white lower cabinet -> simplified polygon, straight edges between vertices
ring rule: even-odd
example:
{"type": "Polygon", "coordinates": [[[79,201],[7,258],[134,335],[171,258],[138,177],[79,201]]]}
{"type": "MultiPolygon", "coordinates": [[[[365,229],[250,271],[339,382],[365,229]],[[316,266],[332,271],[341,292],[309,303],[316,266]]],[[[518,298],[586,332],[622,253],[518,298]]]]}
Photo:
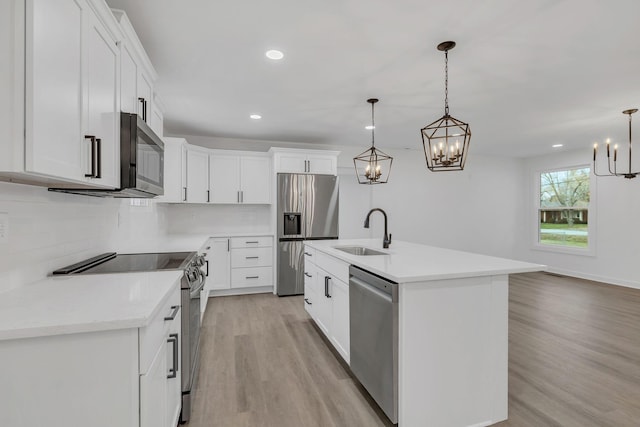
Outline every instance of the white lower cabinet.
{"type": "Polygon", "coordinates": [[[349,265],[345,262],[310,248],[305,247],[305,252],[314,254],[316,256],[305,256],[305,306],[307,311],[343,358],[348,364],[350,361],[349,308],[349,300],[348,273],[349,265]]]}
{"type": "Polygon", "coordinates": [[[273,236],[230,236],[226,237],[217,237],[209,239],[204,249],[206,262],[205,271],[207,278],[205,285],[205,295],[209,296],[239,294],[257,292],[264,292],[266,287],[273,287],[273,236]]]}
{"type": "Polygon", "coordinates": [[[181,330],[180,284],[176,281],[175,290],[146,327],[6,340],[0,342],[0,377],[3,385],[0,389],[0,411],[3,425],[19,427],[36,426],[59,427],[175,427],[178,423],[181,401],[181,372],[175,368],[179,366],[181,330]]]}

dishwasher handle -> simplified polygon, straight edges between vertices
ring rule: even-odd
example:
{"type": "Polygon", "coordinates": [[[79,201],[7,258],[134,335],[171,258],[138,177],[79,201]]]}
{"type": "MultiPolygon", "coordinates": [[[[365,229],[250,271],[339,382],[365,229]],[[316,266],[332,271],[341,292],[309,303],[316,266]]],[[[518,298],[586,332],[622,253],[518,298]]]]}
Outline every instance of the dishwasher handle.
{"type": "Polygon", "coordinates": [[[393,303],[392,295],[388,293],[384,292],[354,276],[351,276],[349,283],[350,286],[354,285],[363,288],[368,292],[372,293],[383,299],[387,300],[389,303],[393,303]]]}

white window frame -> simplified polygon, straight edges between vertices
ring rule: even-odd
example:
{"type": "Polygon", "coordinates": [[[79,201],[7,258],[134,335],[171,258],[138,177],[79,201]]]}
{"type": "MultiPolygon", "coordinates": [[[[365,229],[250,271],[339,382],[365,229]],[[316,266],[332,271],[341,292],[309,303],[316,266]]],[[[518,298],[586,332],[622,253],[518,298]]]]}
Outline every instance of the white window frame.
{"type": "Polygon", "coordinates": [[[568,166],[540,169],[534,171],[533,180],[533,189],[532,194],[534,195],[531,226],[532,231],[531,235],[532,249],[541,251],[586,256],[596,256],[596,216],[597,214],[595,209],[597,197],[596,190],[596,178],[593,173],[593,165],[589,164],[578,164],[568,166]],[[588,246],[584,248],[573,247],[558,245],[541,244],[539,238],[540,186],[541,176],[543,173],[563,171],[573,169],[580,169],[588,167],[590,171],[589,182],[590,199],[588,207],[588,213],[589,217],[587,231],[588,229],[588,246]]]}

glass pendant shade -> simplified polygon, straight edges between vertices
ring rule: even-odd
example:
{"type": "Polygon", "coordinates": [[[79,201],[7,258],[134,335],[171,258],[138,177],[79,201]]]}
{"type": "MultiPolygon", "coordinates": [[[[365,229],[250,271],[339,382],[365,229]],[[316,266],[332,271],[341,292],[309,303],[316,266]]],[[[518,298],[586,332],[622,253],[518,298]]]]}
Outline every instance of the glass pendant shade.
{"type": "Polygon", "coordinates": [[[393,158],[375,147],[375,133],[374,110],[374,104],[379,100],[371,98],[366,101],[372,105],[372,143],[371,147],[354,158],[354,166],[359,184],[383,184],[388,182],[393,158]]]}
{"type": "Polygon", "coordinates": [[[461,121],[449,115],[448,94],[448,51],[454,48],[456,43],[451,40],[438,44],[437,49],[445,52],[445,111],[442,117],[421,129],[421,133],[426,162],[429,170],[434,171],[452,171],[463,170],[465,165],[471,136],[469,124],[461,121]]]}

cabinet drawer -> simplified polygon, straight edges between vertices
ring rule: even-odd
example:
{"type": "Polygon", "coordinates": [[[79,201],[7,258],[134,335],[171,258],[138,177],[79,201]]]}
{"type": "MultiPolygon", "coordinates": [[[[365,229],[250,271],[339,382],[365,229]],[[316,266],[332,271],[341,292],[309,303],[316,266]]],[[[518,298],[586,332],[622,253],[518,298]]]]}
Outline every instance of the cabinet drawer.
{"type": "Polygon", "coordinates": [[[272,251],[272,247],[265,247],[263,248],[255,248],[233,249],[231,255],[231,268],[254,267],[267,267],[273,265],[272,251]]]}
{"type": "Polygon", "coordinates": [[[140,329],[139,345],[140,357],[140,373],[143,374],[147,372],[153,361],[160,347],[164,348],[166,340],[173,322],[180,322],[181,317],[180,296],[180,284],[176,281],[175,288],[170,297],[149,324],[145,327],[140,329]],[[173,317],[173,320],[165,320],[166,317],[173,317]]]}
{"type": "Polygon", "coordinates": [[[316,250],[312,248],[305,244],[304,249],[304,253],[305,261],[316,262],[316,250]]]}
{"type": "Polygon", "coordinates": [[[317,251],[315,257],[315,264],[327,272],[332,276],[346,283],[350,282],[349,281],[349,264],[332,256],[326,254],[322,252],[317,251]]]}
{"type": "Polygon", "coordinates": [[[231,287],[234,288],[252,287],[263,286],[271,286],[273,283],[273,272],[272,267],[252,267],[250,268],[234,268],[231,272],[231,287]]]}
{"type": "Polygon", "coordinates": [[[273,244],[273,238],[270,236],[262,236],[258,237],[231,237],[231,249],[239,248],[262,247],[271,247],[273,244]]]}

